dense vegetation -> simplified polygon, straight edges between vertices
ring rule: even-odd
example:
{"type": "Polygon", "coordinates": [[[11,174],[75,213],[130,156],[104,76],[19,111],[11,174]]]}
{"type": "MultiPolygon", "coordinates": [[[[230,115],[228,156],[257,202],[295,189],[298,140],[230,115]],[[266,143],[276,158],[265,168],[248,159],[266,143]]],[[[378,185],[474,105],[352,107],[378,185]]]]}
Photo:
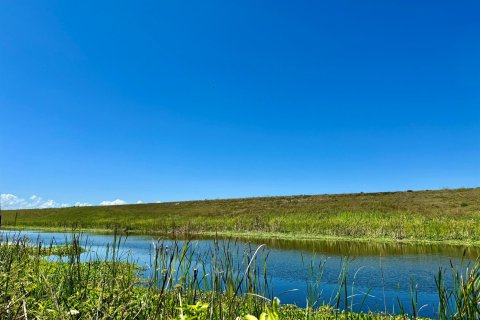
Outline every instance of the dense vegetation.
{"type": "Polygon", "coordinates": [[[468,189],[404,192],[371,193],[307,196],[296,196],[194,201],[170,203],[147,204],[101,207],[77,207],[56,209],[12,210],[3,212],[3,227],[14,227],[112,230],[115,225],[125,230],[142,233],[209,235],[231,235],[256,237],[301,238],[320,238],[324,237],[349,238],[373,238],[378,239],[452,241],[466,242],[480,241],[480,188],[468,189]]]}
{"type": "Polygon", "coordinates": [[[16,210],[4,211],[2,222],[4,227],[53,228],[111,230],[115,226],[134,232],[146,233],[206,235],[216,234],[261,237],[298,238],[318,238],[327,237],[393,239],[397,240],[480,241],[480,188],[469,189],[381,193],[274,197],[197,201],[100,207],[79,207],[51,209],[16,210]]]}
{"type": "MultiPolygon", "coordinates": [[[[340,272],[337,293],[332,300],[320,302],[319,296],[312,293],[307,296],[309,308],[301,308],[291,305],[279,305],[277,299],[269,300],[269,283],[263,272],[267,261],[258,261],[256,253],[260,248],[255,248],[244,253],[244,259],[234,259],[230,245],[218,246],[203,257],[195,256],[195,245],[189,242],[177,243],[170,248],[160,241],[153,248],[151,265],[141,269],[119,254],[120,241],[116,241],[107,248],[107,256],[100,261],[93,259],[81,260],[78,238],[74,237],[68,251],[68,257],[51,258],[57,252],[54,247],[33,246],[26,240],[18,237],[0,241],[0,319],[186,319],[190,320],[223,319],[253,320],[257,318],[265,320],[288,319],[400,319],[418,318],[413,292],[411,314],[401,313],[396,316],[378,313],[356,313],[352,311],[354,293],[346,283],[345,269],[340,272]]],[[[475,264],[470,270],[454,271],[454,288],[447,288],[443,283],[443,273],[438,273],[439,319],[477,319],[480,315],[480,268],[475,264]]]]}

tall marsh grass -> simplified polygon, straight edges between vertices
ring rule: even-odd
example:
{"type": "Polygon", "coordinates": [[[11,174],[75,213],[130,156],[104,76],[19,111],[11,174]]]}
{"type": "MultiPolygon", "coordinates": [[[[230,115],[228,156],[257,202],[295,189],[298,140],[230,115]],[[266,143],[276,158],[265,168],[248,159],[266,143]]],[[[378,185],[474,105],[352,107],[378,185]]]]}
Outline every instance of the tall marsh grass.
{"type": "Polygon", "coordinates": [[[453,288],[447,288],[444,283],[445,271],[439,270],[436,280],[437,289],[439,297],[439,311],[440,319],[480,319],[480,267],[479,260],[472,265],[460,270],[451,265],[451,273],[453,277],[453,288]]]}
{"type": "MultiPolygon", "coordinates": [[[[33,244],[19,235],[0,241],[0,319],[234,319],[338,319],[401,319],[418,318],[416,313],[411,314],[401,313],[395,316],[382,313],[353,313],[354,302],[362,304],[366,296],[354,292],[354,285],[347,277],[348,260],[339,274],[338,289],[329,302],[320,301],[322,264],[310,262],[311,280],[307,290],[308,302],[306,309],[290,305],[279,305],[277,300],[273,299],[267,274],[268,254],[258,254],[264,250],[263,246],[240,249],[233,241],[216,242],[210,251],[200,254],[194,241],[170,242],[156,241],[152,243],[151,263],[147,266],[137,266],[133,257],[122,252],[122,239],[115,235],[113,243],[106,248],[104,256],[86,255],[77,236],[73,236],[67,250],[60,253],[51,245],[33,244]]],[[[449,289],[444,282],[445,272],[438,273],[437,283],[440,305],[438,310],[440,319],[479,319],[480,279],[479,265],[475,264],[472,268],[459,270],[452,267],[455,287],[449,289]]]]}

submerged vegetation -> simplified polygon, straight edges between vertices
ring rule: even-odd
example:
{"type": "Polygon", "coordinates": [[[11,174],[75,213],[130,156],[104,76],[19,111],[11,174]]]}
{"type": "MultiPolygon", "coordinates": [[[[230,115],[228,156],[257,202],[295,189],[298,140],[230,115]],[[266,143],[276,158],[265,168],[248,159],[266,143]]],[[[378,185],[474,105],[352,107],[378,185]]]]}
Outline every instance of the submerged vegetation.
{"type": "Polygon", "coordinates": [[[58,230],[72,229],[111,230],[117,225],[126,232],[149,233],[168,235],[224,235],[242,237],[255,237],[309,239],[333,238],[354,239],[376,239],[382,241],[440,241],[470,243],[480,242],[480,188],[467,189],[403,192],[366,193],[310,196],[311,195],[179,202],[100,207],[78,207],[51,209],[11,210],[3,212],[3,227],[12,228],[44,228],[58,230]]]}
{"type": "MultiPolygon", "coordinates": [[[[136,266],[132,257],[121,252],[121,243],[116,236],[113,243],[106,247],[106,255],[102,257],[93,255],[85,259],[77,237],[73,236],[66,257],[46,258],[41,245],[34,247],[26,240],[18,236],[0,241],[0,319],[7,319],[206,319],[271,320],[286,319],[419,319],[414,292],[409,314],[400,306],[397,316],[384,313],[360,312],[361,306],[354,310],[353,299],[361,300],[347,281],[345,268],[340,271],[337,291],[329,301],[320,300],[318,284],[312,277],[307,298],[307,308],[302,308],[292,305],[281,305],[278,299],[272,297],[269,280],[266,275],[267,258],[260,258],[257,254],[263,246],[246,249],[242,252],[235,252],[228,242],[220,244],[218,241],[209,253],[197,254],[195,242],[175,242],[170,247],[161,241],[152,243],[151,262],[149,266],[136,266]]],[[[480,315],[480,265],[475,264],[468,270],[455,270],[452,265],[454,284],[452,288],[445,286],[444,271],[440,271],[436,280],[439,298],[438,319],[478,319],[480,315]]],[[[317,265],[320,270],[314,270],[312,262],[312,273],[321,272],[322,264],[317,265]]]]}

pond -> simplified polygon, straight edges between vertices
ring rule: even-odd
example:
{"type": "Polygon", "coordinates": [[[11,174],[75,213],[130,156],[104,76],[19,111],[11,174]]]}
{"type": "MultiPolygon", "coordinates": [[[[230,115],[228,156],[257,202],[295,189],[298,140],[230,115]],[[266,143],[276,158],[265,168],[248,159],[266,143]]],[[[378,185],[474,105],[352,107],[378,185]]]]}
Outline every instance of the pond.
{"type": "MultiPolygon", "coordinates": [[[[332,302],[339,289],[339,277],[346,269],[348,304],[353,306],[353,310],[399,312],[401,304],[406,312],[410,312],[412,298],[416,297],[420,316],[435,317],[438,306],[438,299],[435,279],[440,269],[447,270],[446,284],[451,287],[452,281],[449,272],[451,263],[457,267],[466,266],[479,257],[480,248],[472,247],[444,245],[337,241],[245,240],[224,239],[216,241],[212,239],[198,239],[190,242],[198,261],[214,251],[214,247],[228,248],[232,253],[233,260],[242,260],[246,251],[250,257],[261,244],[266,244],[259,251],[255,259],[261,263],[266,262],[267,277],[270,284],[269,295],[279,297],[282,303],[293,303],[305,307],[308,296],[311,303],[321,297],[317,304],[332,302]]],[[[120,257],[146,268],[145,277],[151,269],[153,246],[159,243],[173,247],[177,241],[169,239],[159,239],[153,236],[137,235],[121,238],[120,257]]],[[[105,259],[107,245],[113,244],[114,235],[83,233],[80,237],[80,244],[88,249],[80,256],[83,261],[105,259]]],[[[1,230],[0,238],[9,238],[20,235],[28,238],[33,242],[40,242],[45,245],[52,243],[59,245],[72,242],[72,234],[34,231],[13,231],[1,230]]],[[[186,243],[181,240],[177,243],[181,246],[186,243]]],[[[212,261],[206,259],[207,265],[212,261]]]]}

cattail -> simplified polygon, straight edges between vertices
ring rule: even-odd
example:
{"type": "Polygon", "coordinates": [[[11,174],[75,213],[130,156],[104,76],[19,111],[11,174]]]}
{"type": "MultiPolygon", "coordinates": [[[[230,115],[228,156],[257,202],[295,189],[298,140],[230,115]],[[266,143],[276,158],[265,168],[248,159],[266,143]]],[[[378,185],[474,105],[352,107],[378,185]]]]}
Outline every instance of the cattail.
{"type": "Polygon", "coordinates": [[[195,267],[193,270],[194,282],[197,280],[198,273],[198,269],[195,267]]]}

